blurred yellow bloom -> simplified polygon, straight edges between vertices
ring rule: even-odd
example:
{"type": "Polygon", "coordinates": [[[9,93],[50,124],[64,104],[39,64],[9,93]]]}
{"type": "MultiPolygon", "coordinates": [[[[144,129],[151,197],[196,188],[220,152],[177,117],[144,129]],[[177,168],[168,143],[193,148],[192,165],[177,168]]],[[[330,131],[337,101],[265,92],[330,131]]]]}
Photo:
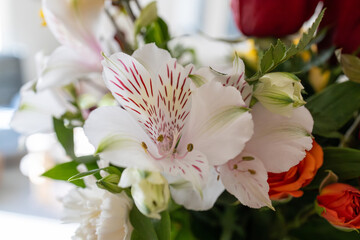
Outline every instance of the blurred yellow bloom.
{"type": "Polygon", "coordinates": [[[319,92],[324,89],[327,85],[329,81],[330,77],[330,71],[328,70],[324,70],[318,67],[312,67],[309,72],[309,80],[310,84],[316,92],[319,92]]]}
{"type": "MultiPolygon", "coordinates": [[[[311,59],[311,54],[309,50],[304,50],[306,51],[301,51],[299,54],[301,58],[302,58],[304,62],[309,62],[311,59]]],[[[299,43],[300,39],[300,37],[298,37],[292,40],[293,44],[297,45],[299,43]]],[[[314,53],[315,52],[317,51],[316,47],[317,46],[313,44],[311,47],[311,49],[314,53]]]]}
{"type": "Polygon", "coordinates": [[[236,51],[236,54],[243,60],[253,68],[256,69],[258,65],[258,54],[257,50],[255,46],[255,43],[253,39],[249,39],[247,42],[248,45],[247,50],[248,51],[236,51]]]}
{"type": "Polygon", "coordinates": [[[42,26],[46,26],[47,25],[44,15],[42,8],[41,10],[40,8],[39,15],[42,21],[41,24],[42,26]]]}

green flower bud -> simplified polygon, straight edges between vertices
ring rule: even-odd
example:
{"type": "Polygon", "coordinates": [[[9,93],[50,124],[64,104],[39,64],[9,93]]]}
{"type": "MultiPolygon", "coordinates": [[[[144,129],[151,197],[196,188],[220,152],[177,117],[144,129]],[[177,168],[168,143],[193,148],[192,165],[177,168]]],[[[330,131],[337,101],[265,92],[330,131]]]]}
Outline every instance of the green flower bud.
{"type": "Polygon", "coordinates": [[[280,72],[276,72],[267,74],[260,78],[258,83],[255,86],[253,96],[266,108],[270,111],[276,113],[287,116],[291,114],[293,108],[299,107],[305,104],[305,102],[302,97],[301,92],[304,88],[301,83],[299,78],[294,75],[290,73],[280,72]]]}
{"type": "Polygon", "coordinates": [[[159,213],[167,209],[170,196],[170,192],[168,183],[166,179],[158,172],[150,172],[129,168],[125,169],[122,175],[121,180],[119,185],[122,187],[126,187],[131,185],[131,193],[135,204],[139,210],[141,212],[146,216],[153,218],[160,219],[160,215],[159,213]]]}

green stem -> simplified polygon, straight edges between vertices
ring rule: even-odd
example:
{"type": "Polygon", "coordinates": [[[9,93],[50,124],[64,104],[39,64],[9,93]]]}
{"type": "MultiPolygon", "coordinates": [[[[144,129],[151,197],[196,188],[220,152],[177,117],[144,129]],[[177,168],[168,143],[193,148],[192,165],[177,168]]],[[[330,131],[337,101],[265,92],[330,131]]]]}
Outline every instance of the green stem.
{"type": "Polygon", "coordinates": [[[316,212],[316,211],[313,204],[307,206],[303,209],[302,209],[292,222],[289,223],[286,227],[287,231],[291,230],[292,229],[298,228],[306,222],[310,216],[314,215],[316,212]]]}

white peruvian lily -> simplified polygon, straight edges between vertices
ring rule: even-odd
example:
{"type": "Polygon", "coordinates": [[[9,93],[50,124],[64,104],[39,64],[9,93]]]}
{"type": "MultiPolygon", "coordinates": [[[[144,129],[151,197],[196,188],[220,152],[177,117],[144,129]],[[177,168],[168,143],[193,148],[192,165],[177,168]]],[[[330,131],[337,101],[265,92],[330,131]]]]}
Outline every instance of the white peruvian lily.
{"type": "MultiPolygon", "coordinates": [[[[131,56],[121,53],[115,54],[103,61],[104,69],[103,74],[106,84],[123,108],[117,107],[105,107],[99,108],[91,113],[84,126],[85,132],[91,142],[96,148],[101,158],[109,160],[112,164],[123,167],[132,167],[152,171],[159,171],[166,175],[178,177],[190,182],[199,190],[207,183],[211,166],[223,164],[240,153],[253,133],[253,125],[251,116],[239,92],[235,89],[216,82],[210,82],[191,92],[190,85],[191,81],[188,77],[193,70],[193,66],[182,67],[167,51],[158,48],[153,44],[148,44],[138,50],[131,56]]],[[[182,203],[187,196],[179,196],[175,201],[182,203]]]]}
{"type": "Polygon", "coordinates": [[[20,94],[20,104],[18,108],[14,114],[11,121],[11,127],[16,131],[22,134],[27,135],[40,132],[44,133],[53,131],[53,117],[59,118],[67,111],[73,108],[70,104],[66,102],[60,91],[49,89],[40,92],[36,92],[33,90],[35,82],[33,81],[26,83],[21,89],[20,94]]]}
{"type": "MultiPolygon", "coordinates": [[[[308,110],[304,107],[295,108],[290,116],[284,116],[271,112],[261,105],[261,103],[257,103],[253,107],[251,111],[254,123],[254,133],[250,140],[246,143],[245,147],[239,155],[230,161],[222,165],[218,166],[220,177],[227,191],[234,195],[243,204],[253,208],[259,208],[265,206],[272,208],[271,201],[268,194],[269,188],[267,181],[267,172],[283,172],[297,164],[304,158],[306,154],[305,150],[311,149],[312,145],[311,133],[313,125],[313,120],[308,110]]],[[[247,104],[250,104],[251,92],[251,87],[246,82],[244,78],[244,67],[241,59],[236,58],[234,62],[234,72],[227,74],[217,73],[210,69],[201,71],[194,74],[196,79],[200,79],[205,76],[214,75],[213,81],[219,81],[225,85],[233,86],[239,90],[243,98],[247,100],[247,104]]]]}
{"type": "Polygon", "coordinates": [[[101,52],[104,50],[100,41],[99,33],[103,25],[104,0],[94,0],[90,1],[82,0],[42,0],[42,6],[44,15],[47,25],[55,37],[61,44],[49,57],[47,64],[43,68],[36,86],[37,90],[42,90],[49,87],[64,86],[78,79],[96,79],[100,84],[101,80],[101,52]]]}

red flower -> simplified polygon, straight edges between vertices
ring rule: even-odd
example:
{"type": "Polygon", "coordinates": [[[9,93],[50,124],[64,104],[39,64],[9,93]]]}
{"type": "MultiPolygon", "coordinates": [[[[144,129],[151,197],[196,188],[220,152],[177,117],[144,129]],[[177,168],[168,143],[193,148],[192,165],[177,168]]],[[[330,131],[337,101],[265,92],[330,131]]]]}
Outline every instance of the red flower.
{"type": "Polygon", "coordinates": [[[238,27],[244,35],[259,37],[282,37],[297,32],[306,20],[310,18],[314,12],[319,0],[244,0],[232,0],[232,9],[235,21],[238,27]]]}
{"type": "Polygon", "coordinates": [[[323,217],[335,226],[347,228],[356,229],[360,228],[360,191],[357,189],[349,185],[340,183],[335,183],[327,186],[323,188],[320,194],[317,198],[317,202],[320,207],[325,208],[321,215],[323,217]]]}
{"type": "Polygon", "coordinates": [[[324,5],[327,9],[325,13],[323,21],[321,23],[320,28],[329,27],[328,35],[320,45],[323,47],[328,47],[332,44],[339,48],[343,48],[343,53],[352,53],[357,50],[360,46],[360,0],[324,0],[324,5]]]}
{"type": "Polygon", "coordinates": [[[306,152],[306,157],[297,165],[291,168],[287,172],[279,173],[268,173],[268,181],[270,188],[269,195],[270,199],[275,200],[285,199],[290,196],[297,197],[301,197],[304,193],[299,189],[307,185],[312,181],[316,174],[318,169],[322,166],[323,162],[323,151],[320,145],[313,141],[313,146],[311,150],[306,152]]]}

